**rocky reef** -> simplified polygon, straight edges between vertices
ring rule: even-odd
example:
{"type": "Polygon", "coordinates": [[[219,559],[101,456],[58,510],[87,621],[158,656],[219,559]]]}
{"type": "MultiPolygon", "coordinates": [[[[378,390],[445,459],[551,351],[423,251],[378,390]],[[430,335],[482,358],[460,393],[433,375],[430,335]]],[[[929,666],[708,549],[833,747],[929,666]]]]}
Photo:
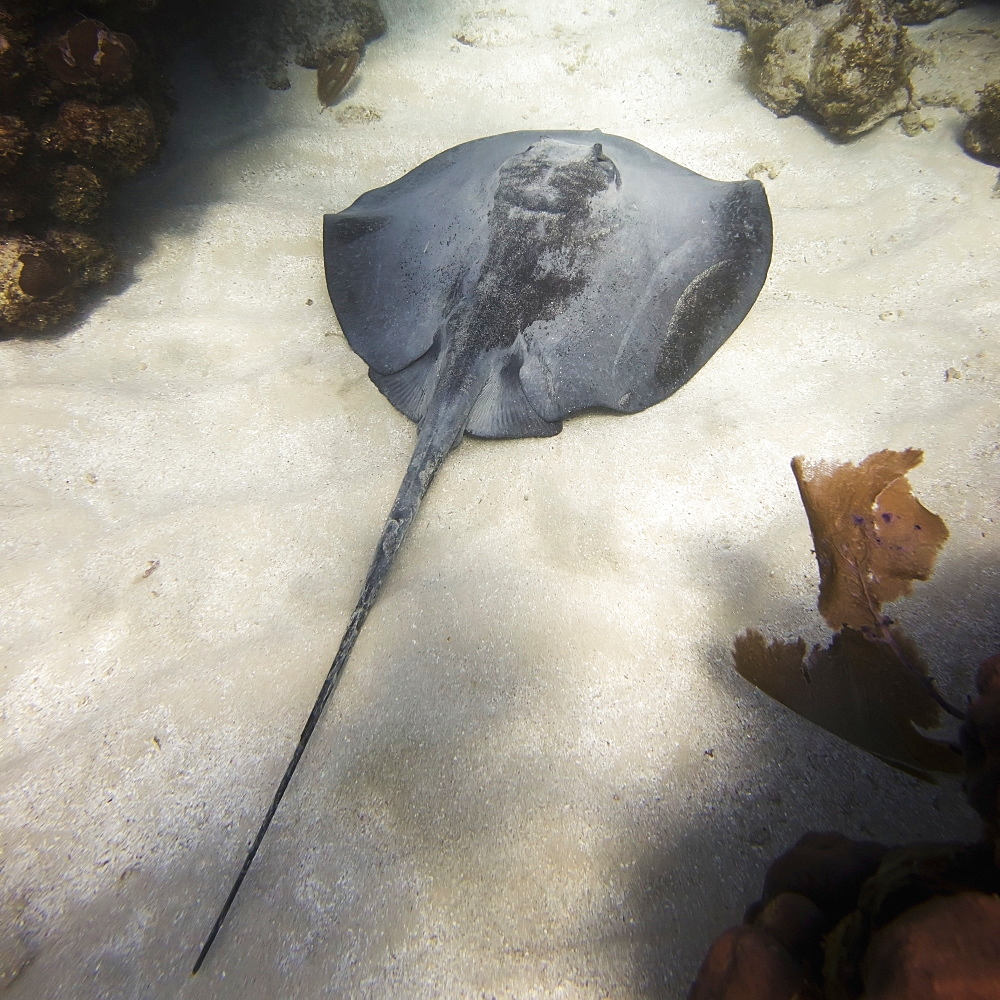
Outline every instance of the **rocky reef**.
{"type": "Polygon", "coordinates": [[[865,131],[890,115],[904,110],[908,102],[907,80],[915,57],[904,28],[893,18],[886,0],[847,0],[843,4],[833,3],[803,10],[775,31],[755,32],[751,37],[761,40],[769,34],[767,42],[756,47],[751,43],[746,61],[752,85],[759,99],[778,115],[787,115],[801,109],[811,112],[836,137],[848,137],[865,131]]]}
{"type": "MultiPolygon", "coordinates": [[[[816,122],[835,139],[848,140],[899,114],[906,134],[915,135],[936,123],[921,110],[927,107],[952,107],[966,113],[971,112],[967,80],[978,76],[971,88],[973,92],[987,85],[986,68],[1000,53],[1000,25],[989,27],[975,25],[948,31],[923,27],[967,5],[961,0],[714,0],[719,26],[742,31],[747,36],[742,57],[749,85],[762,103],[780,117],[798,113],[816,122]]],[[[965,149],[990,163],[997,155],[986,134],[996,135],[995,115],[996,98],[988,88],[982,91],[982,106],[966,132],[965,149]]]]}
{"type": "Polygon", "coordinates": [[[48,330],[74,317],[93,290],[109,282],[119,267],[102,219],[113,186],[153,161],[164,144],[171,106],[165,68],[178,47],[193,42],[205,45],[223,75],[258,81],[275,88],[289,87],[288,62],[319,70],[317,93],[324,104],[331,104],[349,82],[367,42],[385,31],[386,22],[377,0],[215,0],[207,5],[187,1],[158,5],[158,0],[84,0],[75,4],[58,0],[0,0],[0,337],[48,330]]]}
{"type": "Polygon", "coordinates": [[[227,77],[254,80],[274,89],[287,89],[290,85],[287,69],[290,62],[309,69],[320,70],[331,63],[342,72],[344,63],[363,51],[365,44],[385,33],[386,20],[377,0],[216,0],[213,26],[205,26],[195,12],[195,33],[206,42],[217,66],[227,77]]]}
{"type": "Polygon", "coordinates": [[[991,165],[1000,166],[1000,79],[985,86],[981,92],[978,107],[969,119],[963,135],[963,146],[969,154],[991,165]]]}
{"type": "Polygon", "coordinates": [[[975,1000],[1000,995],[1000,747],[1000,654],[978,664],[973,695],[963,709],[944,698],[919,650],[897,619],[885,616],[883,607],[910,593],[913,582],[930,579],[937,554],[948,538],[947,525],[914,496],[906,474],[923,459],[918,449],[879,451],[856,463],[810,462],[800,455],[791,462],[813,538],[820,579],[817,609],[835,633],[828,646],[816,645],[806,658],[804,641],[772,640],[752,629],[735,639],[734,668],[755,686],[810,721],[915,778],[934,783],[939,775],[963,774],[965,797],[984,823],[975,843],[919,843],[892,847],[831,832],[808,832],[768,868],[760,898],[746,910],[743,923],[724,932],[711,946],[691,991],[690,1000],[975,1000]],[[951,729],[940,728],[947,715],[951,729]]]}
{"type": "Polygon", "coordinates": [[[984,821],[983,838],[976,844],[915,844],[892,848],[871,841],[854,841],[837,833],[808,833],[768,868],[760,898],[747,909],[743,924],[725,931],[711,946],[690,993],[690,1000],[821,1000],[914,1000],[918,998],[994,996],[1000,984],[1000,837],[1000,655],[981,664],[961,735],[967,797],[984,821]]]}
{"type": "Polygon", "coordinates": [[[88,290],[109,280],[116,270],[115,257],[99,223],[112,186],[153,160],[162,144],[169,115],[167,87],[144,26],[155,0],[114,0],[88,4],[0,2],[0,333],[42,330],[73,315],[88,290]]]}

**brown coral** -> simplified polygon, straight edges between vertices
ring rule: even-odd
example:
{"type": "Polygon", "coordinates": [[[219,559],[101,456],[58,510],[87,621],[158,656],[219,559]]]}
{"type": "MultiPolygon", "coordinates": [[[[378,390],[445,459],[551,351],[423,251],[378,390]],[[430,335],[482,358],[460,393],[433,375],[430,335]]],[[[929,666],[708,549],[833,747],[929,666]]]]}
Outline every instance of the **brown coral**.
{"type": "Polygon", "coordinates": [[[863,883],[876,871],[887,848],[879,843],[853,841],[836,832],[820,833],[806,833],[795,845],[772,864],[765,878],[762,900],[765,904],[783,894],[796,893],[809,899],[832,921],[839,918],[851,908],[863,883]]]}
{"type": "Polygon", "coordinates": [[[743,925],[724,932],[713,944],[700,969],[689,995],[689,1000],[808,1000],[819,995],[809,988],[803,970],[771,934],[759,928],[743,925]]]}
{"type": "Polygon", "coordinates": [[[820,996],[830,1000],[918,1000],[994,1000],[1000,980],[1000,939],[995,932],[1000,920],[1000,872],[980,845],[922,844],[888,850],[868,842],[855,842],[836,834],[809,834],[771,866],[765,879],[764,898],[770,903],[750,906],[744,925],[724,932],[711,946],[690,994],[691,1000],[806,1000],[820,996]]]}
{"type": "MultiPolygon", "coordinates": [[[[912,495],[902,475],[922,457],[919,451],[877,453],[858,465],[806,466],[800,458],[792,462],[816,545],[821,572],[821,609],[837,625],[846,618],[869,628],[839,630],[824,656],[840,647],[844,664],[857,671],[862,698],[879,712],[877,731],[885,731],[888,713],[899,710],[907,699],[873,681],[875,662],[860,649],[878,640],[898,655],[897,678],[907,677],[931,704],[963,719],[960,761],[964,766],[966,796],[985,821],[985,838],[975,843],[916,843],[890,849],[873,842],[856,842],[835,833],[810,833],[772,863],[765,877],[762,898],[746,910],[744,927],[727,931],[711,946],[692,995],[701,1000],[788,997],[789,982],[800,1000],[814,993],[828,1000],[990,1000],[1000,997],[1000,715],[1000,654],[984,661],[977,670],[975,694],[964,713],[947,704],[919,671],[920,652],[898,627],[881,617],[881,603],[899,596],[907,580],[927,577],[947,527],[939,522],[929,549],[913,538],[937,521],[912,495]],[[864,587],[851,597],[849,585],[835,601],[822,599],[823,587],[837,577],[833,556],[865,564],[864,587]],[[753,991],[775,964],[778,945],[805,977],[800,987],[791,976],[760,994],[753,991]],[[851,541],[855,532],[875,531],[860,548],[851,541]]],[[[822,690],[817,661],[803,674],[804,641],[768,643],[754,630],[737,640],[737,668],[766,691],[815,722],[839,697],[822,690]],[[813,690],[803,700],[799,684],[813,690]]],[[[850,741],[889,759],[882,745],[866,736],[850,741]]],[[[918,730],[907,724],[902,745],[912,751],[918,730]]],[[[844,718],[861,716],[852,705],[844,718]]]]}

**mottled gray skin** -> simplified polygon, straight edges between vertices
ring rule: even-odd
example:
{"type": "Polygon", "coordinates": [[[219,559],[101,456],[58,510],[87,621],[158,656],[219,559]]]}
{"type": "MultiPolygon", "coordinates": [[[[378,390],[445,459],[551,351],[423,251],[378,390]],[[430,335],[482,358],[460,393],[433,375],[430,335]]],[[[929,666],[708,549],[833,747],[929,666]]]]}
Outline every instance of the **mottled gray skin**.
{"type": "MultiPolygon", "coordinates": [[[[523,360],[522,334],[538,321],[555,319],[571,297],[580,293],[587,280],[587,261],[599,252],[602,237],[611,223],[621,184],[616,166],[605,156],[599,143],[584,147],[543,139],[499,166],[495,195],[488,214],[489,240],[480,273],[466,304],[460,301],[461,285],[451,291],[452,308],[441,332],[427,352],[392,378],[372,377],[389,396],[403,400],[402,409],[419,421],[418,442],[385,526],[358,603],[337,657],[342,667],[433,476],[467,428],[477,404],[483,411],[477,425],[492,436],[544,436],[558,433],[561,423],[546,421],[535,413],[515,381],[523,360]]],[[[337,222],[327,222],[327,239],[337,222]]]]}
{"type": "Polygon", "coordinates": [[[344,212],[324,217],[324,244],[328,287],[337,316],[353,349],[368,363],[372,380],[399,410],[419,423],[417,442],[338,652],[254,843],[194,969],[199,968],[245,875],[434,475],[465,432],[482,437],[550,436],[559,432],[563,416],[591,407],[634,413],[665,398],[693,375],[741,322],[763,284],[770,258],[771,225],[766,196],[758,181],[719,183],[694,174],[635,143],[600,132],[509,133],[471,142],[441,154],[385,187],[366,193],[344,212]]]}
{"type": "Polygon", "coordinates": [[[632,413],[663,399],[691,377],[739,324],[759,292],[770,260],[771,226],[766,197],[759,182],[720,183],[703,178],[630,141],[597,133],[515,133],[469,143],[435,157],[395,183],[366,194],[345,211],[325,218],[325,253],[330,296],[351,346],[369,363],[372,380],[401,411],[420,423],[416,447],[388,520],[337,661],[347,655],[432,477],[464,431],[482,437],[544,436],[559,433],[562,417],[595,405],[632,413]]]}

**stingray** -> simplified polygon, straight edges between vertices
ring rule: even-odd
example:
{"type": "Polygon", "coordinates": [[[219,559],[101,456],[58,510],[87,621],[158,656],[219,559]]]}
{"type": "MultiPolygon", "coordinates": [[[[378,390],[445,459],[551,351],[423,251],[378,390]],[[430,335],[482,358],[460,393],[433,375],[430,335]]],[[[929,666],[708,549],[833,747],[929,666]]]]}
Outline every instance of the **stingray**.
{"type": "Polygon", "coordinates": [[[772,234],[768,200],[759,181],[718,182],[703,177],[629,140],[596,132],[514,132],[467,142],[433,157],[391,184],[364,194],[347,209],[324,217],[324,256],[329,295],[350,347],[367,363],[371,380],[395,407],[418,424],[416,445],[342,641],[268,811],[193,970],[200,968],[230,908],[434,474],[464,434],[485,438],[543,437],[559,433],[564,418],[588,408],[633,414],[665,399],[690,380],[740,324],[761,291],[770,261],[772,234]]]}

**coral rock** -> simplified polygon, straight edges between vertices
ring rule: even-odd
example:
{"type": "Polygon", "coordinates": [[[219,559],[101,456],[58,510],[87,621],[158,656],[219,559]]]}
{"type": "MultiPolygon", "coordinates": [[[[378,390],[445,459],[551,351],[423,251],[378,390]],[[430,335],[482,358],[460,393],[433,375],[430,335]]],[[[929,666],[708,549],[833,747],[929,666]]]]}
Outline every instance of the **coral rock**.
{"type": "Polygon", "coordinates": [[[717,24],[721,27],[741,29],[748,35],[764,32],[773,33],[810,10],[811,5],[804,0],[714,0],[717,13],[717,24]]]}
{"type": "Polygon", "coordinates": [[[70,316],[76,309],[81,292],[89,286],[106,282],[114,272],[114,261],[110,253],[93,238],[72,230],[53,230],[43,239],[15,235],[0,241],[0,327],[27,331],[43,329],[70,316]]]}
{"type": "Polygon", "coordinates": [[[890,0],[890,9],[894,17],[902,24],[925,24],[952,13],[962,7],[966,6],[966,0],[890,0]]]}
{"type": "Polygon", "coordinates": [[[909,99],[907,84],[914,57],[905,29],[892,16],[887,5],[880,0],[847,0],[838,19],[818,43],[806,100],[835,136],[853,135],[868,130],[886,118],[905,109],[909,99]]]}
{"type": "Polygon", "coordinates": [[[347,56],[385,32],[386,20],[377,0],[225,0],[224,9],[232,8],[232,17],[218,19],[217,29],[209,32],[209,47],[225,75],[260,81],[274,89],[287,89],[290,85],[287,69],[290,60],[305,68],[316,69],[336,56],[347,56]]]}
{"type": "MultiPolygon", "coordinates": [[[[713,0],[717,10],[717,24],[721,27],[741,29],[748,35],[761,30],[776,31],[813,9],[823,7],[829,0],[713,0]]],[[[925,24],[951,13],[966,5],[966,0],[886,0],[889,14],[901,24],[925,24]]]]}
{"type": "Polygon", "coordinates": [[[22,119],[14,115],[5,114],[0,116],[0,175],[10,173],[14,168],[26,149],[30,138],[30,132],[22,119]]]}
{"type": "Polygon", "coordinates": [[[800,960],[806,959],[817,960],[822,937],[830,926],[830,922],[817,905],[807,897],[799,893],[783,892],[776,896],[763,908],[754,921],[755,926],[770,933],[791,955],[800,960]]]}
{"type": "Polygon", "coordinates": [[[978,109],[970,118],[964,131],[962,141],[967,152],[978,159],[995,166],[1000,166],[1000,79],[987,85],[979,92],[980,98],[978,109]]]}
{"type": "Polygon", "coordinates": [[[0,320],[14,327],[34,325],[34,316],[47,310],[40,303],[63,289],[70,280],[69,270],[63,257],[42,241],[25,237],[0,240],[0,320]]]}
{"type": "Polygon", "coordinates": [[[0,189],[0,222],[12,223],[26,218],[34,209],[36,200],[31,191],[11,184],[1,184],[0,189]]]}
{"type": "Polygon", "coordinates": [[[158,149],[159,143],[155,121],[147,105],[137,98],[122,104],[102,106],[75,99],[62,103],[55,122],[42,133],[42,145],[46,150],[70,154],[84,163],[118,176],[130,176],[153,159],[158,149]]]}
{"type": "Polygon", "coordinates": [[[28,66],[26,57],[22,48],[9,32],[4,31],[0,24],[0,93],[12,91],[22,82],[26,74],[28,66]]]}
{"type": "Polygon", "coordinates": [[[107,193],[99,177],[89,168],[80,164],[71,164],[57,170],[54,175],[52,197],[49,206],[54,215],[65,221],[79,223],[90,221],[97,217],[107,198],[107,193]]]}
{"type": "Polygon", "coordinates": [[[847,0],[805,11],[775,32],[748,33],[751,80],[760,101],[781,116],[803,109],[817,118],[835,137],[844,138],[864,132],[907,107],[909,73],[916,58],[905,29],[896,21],[886,0],[847,0]]]}
{"type": "Polygon", "coordinates": [[[762,929],[744,925],[726,930],[711,946],[689,994],[689,1000],[805,1000],[813,995],[802,969],[774,937],[762,929]]]}
{"type": "Polygon", "coordinates": [[[765,877],[763,899],[765,905],[782,893],[797,893],[810,899],[832,923],[853,907],[863,883],[876,871],[887,848],[877,842],[851,840],[838,833],[812,833],[805,835],[789,850],[772,864],[765,877]]]}
{"type": "Polygon", "coordinates": [[[948,897],[934,898],[905,912],[874,935],[863,963],[865,1000],[995,1000],[1000,994],[1000,897],[970,892],[948,897]]]}
{"type": "Polygon", "coordinates": [[[115,180],[135,173],[155,156],[165,135],[170,109],[168,80],[157,67],[155,53],[166,51],[168,34],[158,35],[144,15],[156,5],[156,0],[98,0],[83,4],[81,14],[66,0],[0,2],[0,274],[0,335],[40,330],[71,317],[93,286],[108,280],[114,270],[114,257],[103,243],[75,227],[97,223],[115,180]],[[114,26],[126,23],[142,44],[114,26]]]}
{"type": "Polygon", "coordinates": [[[110,87],[126,83],[132,77],[132,65],[137,48],[131,37],[126,34],[112,31],[100,21],[80,17],[41,48],[41,59],[51,75],[65,84],[110,87]]]}
{"type": "Polygon", "coordinates": [[[808,89],[814,54],[823,33],[831,28],[837,19],[837,7],[830,5],[815,11],[809,11],[785,24],[772,35],[764,32],[749,35],[749,46],[745,56],[751,70],[751,83],[759,100],[777,115],[786,116],[798,110],[808,89]]]}

